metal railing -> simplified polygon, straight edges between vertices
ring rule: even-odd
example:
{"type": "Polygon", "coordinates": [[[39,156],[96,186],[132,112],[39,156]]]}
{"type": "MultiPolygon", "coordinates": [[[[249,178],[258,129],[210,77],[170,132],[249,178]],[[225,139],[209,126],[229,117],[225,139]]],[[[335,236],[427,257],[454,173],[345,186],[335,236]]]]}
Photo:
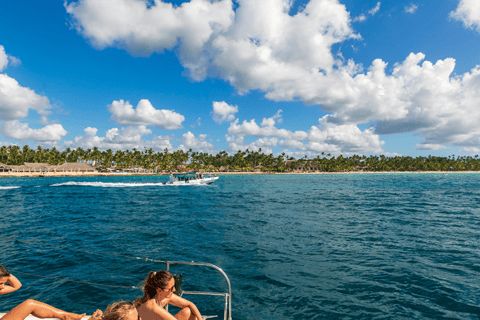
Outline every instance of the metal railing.
{"type": "MultiPolygon", "coordinates": [[[[225,301],[224,314],[224,320],[232,320],[231,313],[231,299],[232,297],[230,280],[226,274],[222,269],[215,265],[206,263],[194,262],[169,261],[156,261],[165,263],[167,267],[167,271],[169,271],[171,265],[183,265],[204,266],[209,267],[215,269],[221,273],[226,280],[228,285],[228,292],[223,293],[207,292],[183,291],[182,290],[183,294],[196,295],[222,296],[224,296],[225,301]],[[228,314],[228,319],[227,317],[228,314]]],[[[208,316],[203,318],[209,318],[208,316]]]]}

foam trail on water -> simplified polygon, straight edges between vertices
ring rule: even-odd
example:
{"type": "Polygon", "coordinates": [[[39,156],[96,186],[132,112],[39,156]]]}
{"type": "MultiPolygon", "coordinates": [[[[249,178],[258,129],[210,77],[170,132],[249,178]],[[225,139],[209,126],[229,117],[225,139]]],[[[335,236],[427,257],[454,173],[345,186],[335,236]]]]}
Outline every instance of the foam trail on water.
{"type": "Polygon", "coordinates": [[[134,187],[155,186],[162,186],[165,184],[161,183],[117,183],[95,182],[78,182],[70,181],[63,183],[55,184],[51,185],[56,187],[61,186],[81,186],[102,187],[106,187],[104,188],[113,187],[118,187],[122,188],[127,187],[134,187]]]}
{"type": "Polygon", "coordinates": [[[0,190],[15,189],[17,189],[21,187],[19,186],[0,186],[0,190]]]}

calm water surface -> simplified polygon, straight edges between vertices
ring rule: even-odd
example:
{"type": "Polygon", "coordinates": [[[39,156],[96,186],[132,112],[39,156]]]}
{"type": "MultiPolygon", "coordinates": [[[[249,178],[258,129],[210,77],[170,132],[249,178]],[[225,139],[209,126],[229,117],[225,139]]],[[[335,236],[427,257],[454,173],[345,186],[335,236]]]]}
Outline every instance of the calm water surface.
{"type": "MultiPolygon", "coordinates": [[[[221,267],[230,277],[233,292],[232,319],[478,319],[480,315],[480,174],[420,174],[223,176],[211,186],[162,186],[167,177],[24,178],[0,179],[0,236],[68,247],[58,248],[0,238],[0,263],[15,271],[51,277],[110,285],[137,286],[151,270],[165,269],[163,264],[68,249],[72,248],[163,260],[208,262],[221,267]]],[[[15,273],[24,286],[15,293],[0,297],[0,311],[5,312],[25,299],[33,298],[70,311],[90,313],[120,299],[131,300],[142,294],[138,289],[105,287],[15,273]]],[[[226,281],[216,273],[205,268],[173,267],[171,271],[183,274],[183,289],[190,291],[226,291],[226,281]]],[[[205,315],[223,313],[223,298],[188,296],[205,315]]]]}

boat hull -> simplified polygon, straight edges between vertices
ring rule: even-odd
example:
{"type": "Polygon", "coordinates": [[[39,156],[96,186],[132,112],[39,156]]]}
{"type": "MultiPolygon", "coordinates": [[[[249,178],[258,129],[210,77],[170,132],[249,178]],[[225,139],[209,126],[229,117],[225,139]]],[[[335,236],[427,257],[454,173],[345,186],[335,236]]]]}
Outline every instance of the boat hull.
{"type": "Polygon", "coordinates": [[[207,185],[213,183],[216,179],[217,181],[218,177],[210,177],[208,178],[196,179],[185,181],[170,181],[165,184],[169,185],[207,185]]]}

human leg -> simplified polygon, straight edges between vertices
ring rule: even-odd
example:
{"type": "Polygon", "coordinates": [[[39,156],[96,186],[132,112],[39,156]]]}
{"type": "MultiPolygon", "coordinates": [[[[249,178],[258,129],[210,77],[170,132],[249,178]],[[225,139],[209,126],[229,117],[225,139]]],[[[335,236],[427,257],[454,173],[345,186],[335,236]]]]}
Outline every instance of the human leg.
{"type": "MultiPolygon", "coordinates": [[[[177,313],[174,317],[178,320],[194,320],[196,319],[195,315],[191,312],[190,308],[183,308],[182,310],[177,313]]],[[[202,320],[201,318],[200,320],[202,320]]]]}
{"type": "Polygon", "coordinates": [[[63,320],[79,320],[86,314],[80,315],[73,313],[69,313],[49,305],[32,299],[28,299],[17,306],[7,313],[1,320],[24,320],[30,313],[36,317],[41,318],[57,318],[63,320]]]}

